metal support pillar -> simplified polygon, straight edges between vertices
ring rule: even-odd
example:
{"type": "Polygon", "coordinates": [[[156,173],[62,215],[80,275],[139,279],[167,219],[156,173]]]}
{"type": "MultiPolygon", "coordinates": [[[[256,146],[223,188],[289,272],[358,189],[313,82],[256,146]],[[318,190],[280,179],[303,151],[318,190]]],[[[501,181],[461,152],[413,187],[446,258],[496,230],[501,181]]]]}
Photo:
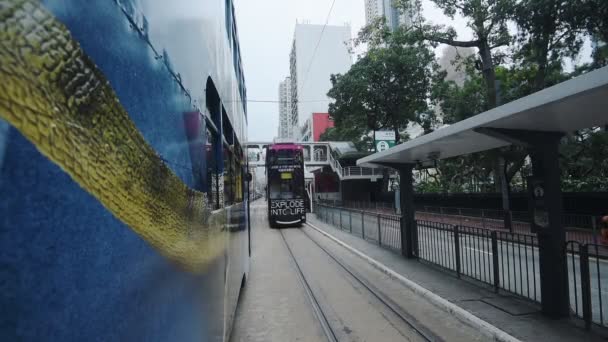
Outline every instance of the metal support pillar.
{"type": "Polygon", "coordinates": [[[401,217],[400,223],[401,239],[401,247],[402,255],[408,258],[416,258],[418,253],[417,250],[417,232],[414,211],[414,200],[413,177],[413,164],[400,165],[399,171],[400,179],[400,195],[401,217]]]}
{"type": "Polygon", "coordinates": [[[513,232],[511,211],[510,206],[510,189],[509,184],[507,180],[507,163],[503,156],[499,156],[499,162],[498,160],[499,168],[501,174],[500,178],[501,186],[501,194],[504,219],[504,225],[507,230],[512,233],[513,232]]]}
{"type": "Polygon", "coordinates": [[[542,308],[543,313],[556,318],[569,316],[569,304],[567,263],[565,251],[565,231],[562,220],[563,212],[562,194],[561,189],[558,145],[560,139],[548,139],[544,141],[540,141],[537,141],[532,148],[532,160],[534,177],[542,179],[544,183],[544,194],[546,210],[548,218],[548,227],[538,230],[540,276],[541,280],[542,308]]]}
{"type": "Polygon", "coordinates": [[[512,143],[528,147],[532,158],[533,173],[538,185],[532,185],[531,212],[533,227],[537,231],[539,247],[539,270],[540,276],[542,313],[554,318],[569,317],[569,290],[567,266],[565,247],[565,231],[562,220],[563,209],[559,162],[559,142],[564,134],[560,132],[548,132],[517,130],[497,128],[480,128],[475,131],[512,143]]]}

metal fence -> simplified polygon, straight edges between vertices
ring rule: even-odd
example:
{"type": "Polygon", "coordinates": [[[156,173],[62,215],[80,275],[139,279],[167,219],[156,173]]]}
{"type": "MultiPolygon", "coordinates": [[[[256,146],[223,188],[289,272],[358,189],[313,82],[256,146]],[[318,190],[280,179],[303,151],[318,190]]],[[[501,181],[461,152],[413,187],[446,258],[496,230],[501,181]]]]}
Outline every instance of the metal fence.
{"type": "MultiPolygon", "coordinates": [[[[509,215],[513,224],[513,232],[526,233],[530,233],[530,214],[526,211],[509,211],[490,209],[484,209],[445,207],[420,206],[416,208],[416,215],[426,215],[445,220],[457,220],[459,225],[464,223],[461,221],[468,221],[469,225],[482,228],[495,229],[505,229],[504,224],[505,215],[509,215]]],[[[600,216],[569,213],[564,213],[562,217],[564,228],[590,232],[596,232],[599,225],[600,216]]]]}
{"type": "Polygon", "coordinates": [[[323,221],[338,227],[342,230],[347,231],[364,239],[375,242],[381,246],[392,250],[399,251],[401,247],[400,217],[396,215],[391,215],[376,213],[353,209],[336,207],[323,205],[316,205],[315,210],[318,217],[323,221]]]}
{"type": "Polygon", "coordinates": [[[417,238],[418,258],[454,272],[459,278],[463,276],[479,281],[493,287],[496,292],[503,290],[540,303],[540,284],[538,272],[538,243],[535,236],[506,232],[502,232],[475,227],[461,226],[429,221],[417,220],[417,238]]]}
{"type": "MultiPolygon", "coordinates": [[[[454,221],[439,221],[417,218],[414,237],[415,253],[419,260],[453,272],[459,278],[466,277],[483,283],[491,287],[497,292],[506,292],[537,302],[541,302],[539,254],[537,237],[533,235],[461,224],[454,224],[454,221]]],[[[570,304],[572,313],[585,321],[587,328],[594,324],[608,328],[608,246],[598,241],[597,235],[588,240],[576,234],[587,234],[587,228],[568,228],[567,237],[572,239],[565,245],[567,258],[570,304]]],[[[316,209],[317,217],[332,225],[397,252],[401,250],[400,216],[381,214],[377,212],[317,204],[316,209]]],[[[587,221],[588,227],[593,225],[591,221],[587,221]]],[[[456,221],[464,223],[468,221],[456,221]]]]}
{"type": "Polygon", "coordinates": [[[566,245],[569,284],[570,304],[573,313],[584,320],[588,330],[593,323],[601,326],[608,327],[608,310],[608,278],[608,257],[608,247],[596,244],[583,244],[577,241],[569,241],[566,245]]]}
{"type": "MultiPolygon", "coordinates": [[[[417,258],[454,272],[459,278],[464,276],[492,286],[496,292],[502,290],[540,303],[540,287],[538,257],[538,242],[535,236],[501,231],[422,220],[416,220],[416,240],[417,258]]],[[[399,252],[401,248],[400,216],[388,215],[347,208],[322,205],[316,205],[317,216],[322,220],[341,229],[395,251],[399,252]]]]}
{"type": "MultiPolygon", "coordinates": [[[[493,230],[532,235],[529,212],[520,211],[507,211],[511,218],[512,226],[510,232],[505,226],[505,210],[425,206],[418,206],[416,210],[416,220],[428,221],[493,230]]],[[[600,237],[600,217],[591,215],[565,213],[562,218],[566,233],[566,240],[576,241],[582,243],[608,244],[608,241],[603,241],[600,237]]],[[[356,201],[332,201],[325,204],[336,207],[350,208],[393,215],[397,214],[393,203],[356,201]]]]}
{"type": "Polygon", "coordinates": [[[344,208],[357,209],[362,210],[377,211],[386,214],[396,214],[395,207],[393,203],[383,202],[355,201],[327,201],[323,204],[344,208]]]}

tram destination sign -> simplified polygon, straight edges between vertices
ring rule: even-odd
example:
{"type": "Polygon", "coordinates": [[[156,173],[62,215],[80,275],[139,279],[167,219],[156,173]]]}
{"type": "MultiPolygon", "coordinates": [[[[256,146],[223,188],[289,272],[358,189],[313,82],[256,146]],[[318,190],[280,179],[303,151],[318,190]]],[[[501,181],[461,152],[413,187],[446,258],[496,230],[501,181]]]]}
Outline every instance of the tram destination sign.
{"type": "Polygon", "coordinates": [[[270,164],[269,169],[273,170],[277,170],[280,172],[284,172],[293,171],[297,169],[301,169],[301,165],[296,164],[292,164],[290,165],[271,165],[270,164]]]}
{"type": "Polygon", "coordinates": [[[303,199],[295,199],[291,200],[271,200],[271,215],[276,216],[296,216],[305,214],[305,205],[303,199]]]}

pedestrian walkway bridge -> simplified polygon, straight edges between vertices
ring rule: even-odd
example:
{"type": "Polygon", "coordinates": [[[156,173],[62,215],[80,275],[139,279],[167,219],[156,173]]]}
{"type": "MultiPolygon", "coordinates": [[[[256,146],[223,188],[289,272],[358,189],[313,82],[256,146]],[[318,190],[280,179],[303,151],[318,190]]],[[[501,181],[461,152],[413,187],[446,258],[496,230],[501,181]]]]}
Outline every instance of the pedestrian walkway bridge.
{"type": "MultiPolygon", "coordinates": [[[[376,180],[382,178],[386,169],[381,167],[373,167],[343,166],[335,155],[345,152],[357,152],[353,145],[347,142],[302,142],[298,143],[304,147],[305,168],[307,174],[307,178],[312,178],[312,172],[324,167],[328,166],[336,173],[340,180],[348,180],[363,179],[376,180]]],[[[249,142],[247,147],[249,158],[249,165],[252,167],[265,167],[265,149],[272,142],[249,142]]],[[[391,172],[391,178],[397,175],[391,172]]]]}

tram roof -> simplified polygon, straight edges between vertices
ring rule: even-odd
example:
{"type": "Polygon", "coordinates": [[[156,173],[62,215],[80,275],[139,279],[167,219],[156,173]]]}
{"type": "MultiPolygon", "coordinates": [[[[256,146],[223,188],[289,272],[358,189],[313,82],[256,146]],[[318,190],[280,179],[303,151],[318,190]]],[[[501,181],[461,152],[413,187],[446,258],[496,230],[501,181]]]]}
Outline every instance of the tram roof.
{"type": "Polygon", "coordinates": [[[552,132],[569,132],[585,128],[608,125],[608,67],[604,67],[567,81],[469,118],[399,145],[385,151],[376,153],[358,160],[356,165],[383,164],[415,164],[488,150],[510,145],[511,142],[477,132],[482,128],[491,128],[552,132]]]}

